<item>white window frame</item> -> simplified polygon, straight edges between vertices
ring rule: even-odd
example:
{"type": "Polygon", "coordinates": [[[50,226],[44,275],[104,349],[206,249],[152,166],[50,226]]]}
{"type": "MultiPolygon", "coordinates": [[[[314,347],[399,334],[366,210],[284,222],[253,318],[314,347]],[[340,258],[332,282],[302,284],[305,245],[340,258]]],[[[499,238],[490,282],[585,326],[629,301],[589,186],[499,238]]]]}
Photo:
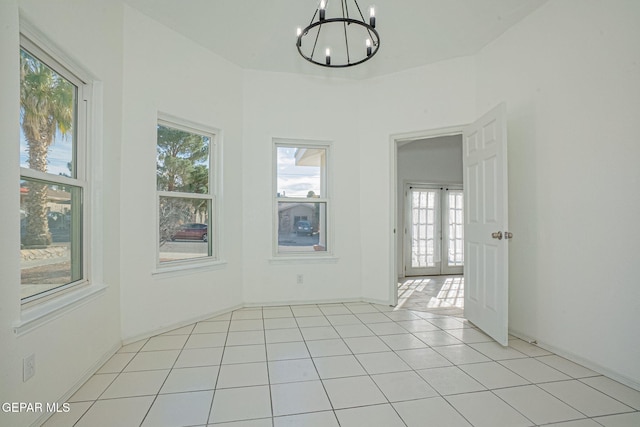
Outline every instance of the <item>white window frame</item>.
{"type": "MultiPolygon", "coordinates": [[[[221,138],[222,133],[220,129],[198,123],[158,111],[158,118],[155,124],[209,137],[209,190],[208,194],[198,193],[190,193],[175,191],[163,191],[157,190],[157,180],[153,180],[156,191],[155,222],[155,235],[156,269],[154,274],[224,265],[226,263],[220,259],[221,245],[220,233],[221,227],[220,189],[221,181],[221,138]],[[208,243],[211,253],[210,255],[194,258],[160,262],[160,218],[159,213],[161,197],[172,197],[209,200],[211,205],[211,211],[209,212],[208,243]]],[[[157,148],[157,131],[156,134],[156,150],[157,148]]]]}
{"type": "Polygon", "coordinates": [[[334,254],[333,219],[331,197],[331,189],[332,185],[331,174],[332,163],[331,156],[333,142],[324,140],[291,139],[287,138],[273,138],[272,163],[273,236],[272,245],[272,260],[276,262],[280,261],[313,260],[324,260],[335,261],[334,254]],[[279,252],[278,236],[279,220],[278,202],[310,202],[307,197],[278,197],[278,151],[279,147],[318,149],[325,149],[325,164],[321,173],[321,197],[313,199],[314,202],[325,204],[325,235],[326,251],[279,252]]]}
{"type": "Polygon", "coordinates": [[[93,88],[93,82],[85,72],[75,65],[58,49],[54,47],[33,31],[30,25],[21,20],[20,47],[74,85],[77,89],[75,126],[76,132],[74,165],[76,177],[72,178],[43,172],[28,168],[20,167],[20,180],[27,179],[37,180],[49,184],[59,184],[81,188],[81,233],[80,239],[81,253],[82,277],[77,280],[35,295],[29,296],[21,299],[22,309],[29,308],[64,294],[83,285],[89,284],[91,275],[91,265],[90,260],[92,255],[90,247],[91,209],[92,200],[88,169],[90,161],[89,152],[89,135],[91,131],[89,127],[95,124],[90,123],[93,88]]]}

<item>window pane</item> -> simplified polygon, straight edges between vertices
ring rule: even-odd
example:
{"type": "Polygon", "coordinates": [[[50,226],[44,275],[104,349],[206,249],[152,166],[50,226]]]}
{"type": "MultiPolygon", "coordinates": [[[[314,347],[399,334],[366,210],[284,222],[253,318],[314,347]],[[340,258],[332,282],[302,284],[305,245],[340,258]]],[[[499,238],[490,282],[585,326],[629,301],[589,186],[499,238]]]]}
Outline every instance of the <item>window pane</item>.
{"type": "Polygon", "coordinates": [[[276,192],[278,197],[303,197],[307,198],[318,197],[325,197],[324,190],[324,170],[326,154],[326,149],[322,148],[286,147],[277,147],[277,188],[276,192]]]}
{"type": "Polygon", "coordinates": [[[278,253],[327,251],[326,236],[326,203],[321,202],[309,203],[285,202],[278,202],[278,253]]]}
{"type": "Polygon", "coordinates": [[[76,178],[75,157],[76,109],[77,87],[27,52],[20,49],[21,83],[20,100],[21,104],[20,119],[20,166],[43,172],[76,178]]]}
{"type": "Polygon", "coordinates": [[[20,183],[21,286],[21,295],[23,299],[81,279],[82,275],[82,246],[81,223],[82,214],[81,197],[82,188],[24,179],[20,183]]]}
{"type": "Polygon", "coordinates": [[[411,192],[411,228],[411,267],[418,268],[434,267],[437,260],[436,253],[436,247],[434,243],[436,237],[435,233],[436,229],[436,200],[437,191],[433,190],[428,190],[412,189],[411,192]]]}
{"type": "Polygon", "coordinates": [[[463,266],[464,262],[463,243],[464,243],[463,224],[463,191],[450,191],[448,195],[449,210],[448,215],[449,221],[448,264],[450,266],[463,266]]]}
{"type": "Polygon", "coordinates": [[[209,193],[209,153],[211,137],[181,130],[158,124],[157,131],[157,190],[162,191],[175,191],[205,194],[209,193]]]}
{"type": "Polygon", "coordinates": [[[159,206],[159,233],[160,239],[159,248],[160,263],[211,256],[210,232],[210,224],[211,200],[161,196],[159,206]]]}

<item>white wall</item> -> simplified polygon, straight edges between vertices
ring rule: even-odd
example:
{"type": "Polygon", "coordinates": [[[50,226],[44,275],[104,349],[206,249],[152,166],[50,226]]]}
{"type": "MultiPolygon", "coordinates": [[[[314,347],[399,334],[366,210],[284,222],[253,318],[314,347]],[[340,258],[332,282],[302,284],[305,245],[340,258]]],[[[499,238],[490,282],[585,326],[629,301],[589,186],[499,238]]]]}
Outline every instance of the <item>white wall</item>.
{"type": "MultiPolygon", "coordinates": [[[[7,327],[20,318],[18,239],[18,188],[17,145],[4,147],[0,163],[0,176],[7,185],[2,188],[3,214],[0,254],[3,285],[0,289],[2,360],[0,367],[0,396],[3,401],[57,401],[120,342],[239,305],[358,299],[389,302],[392,288],[393,230],[396,213],[392,135],[466,124],[503,100],[509,108],[510,225],[515,237],[510,243],[510,323],[513,330],[638,386],[640,382],[640,343],[633,339],[639,316],[636,305],[640,300],[638,252],[636,242],[640,240],[639,150],[634,131],[640,109],[639,4],[632,1],[603,2],[594,0],[549,2],[474,57],[460,58],[360,82],[242,70],[118,2],[58,0],[54,2],[6,0],[0,3],[0,126],[9,140],[18,141],[18,103],[17,48],[18,3],[34,24],[104,83],[104,167],[102,263],[108,290],[97,299],[19,338],[7,327]],[[228,262],[223,268],[184,275],[152,275],[155,265],[155,127],[158,110],[223,130],[223,258],[228,262]],[[335,262],[273,263],[272,141],[272,137],[333,140],[331,167],[335,262]],[[21,381],[22,357],[35,352],[38,374],[26,384],[21,381]],[[296,285],[296,274],[304,274],[304,285],[296,285]]],[[[20,416],[7,423],[26,426],[36,417],[20,416]]]]}
{"type": "MultiPolygon", "coordinates": [[[[396,191],[398,196],[396,216],[401,230],[404,223],[405,207],[404,187],[406,183],[458,184],[461,186],[463,182],[462,153],[462,135],[451,135],[418,140],[399,146],[397,154],[397,184],[396,191]]],[[[397,262],[399,275],[402,276],[403,266],[403,249],[404,243],[402,238],[403,234],[399,232],[399,239],[397,247],[397,262]]]]}
{"type": "Polygon", "coordinates": [[[124,56],[123,117],[121,225],[122,336],[125,341],[237,306],[242,303],[242,281],[241,258],[243,230],[239,213],[242,209],[242,182],[241,165],[242,143],[242,74],[240,69],[133,9],[125,6],[124,31],[124,56]],[[178,274],[152,275],[156,265],[156,127],[158,111],[222,130],[223,191],[220,195],[222,248],[220,258],[228,263],[218,269],[178,274]]]}
{"type": "MultiPolygon", "coordinates": [[[[0,402],[54,402],[61,399],[91,373],[120,345],[118,236],[104,231],[118,228],[119,194],[119,167],[117,160],[119,153],[121,129],[122,25],[122,7],[115,3],[105,7],[104,2],[97,0],[82,1],[62,0],[54,2],[8,0],[0,2],[0,125],[5,138],[0,159],[0,176],[3,180],[2,193],[2,219],[0,226],[3,242],[0,246],[1,273],[0,300],[0,343],[1,348],[0,381],[0,402]],[[18,225],[19,199],[16,191],[19,186],[18,147],[19,76],[18,71],[18,5],[29,22],[42,31],[49,42],[58,46],[79,65],[93,75],[104,87],[102,122],[104,128],[98,134],[104,141],[104,150],[95,154],[105,168],[101,190],[96,201],[104,206],[97,218],[102,220],[102,225],[95,231],[104,235],[104,240],[97,243],[103,251],[97,264],[104,269],[104,281],[108,286],[107,290],[91,301],[60,316],[21,336],[16,336],[11,327],[21,316],[19,285],[20,281],[19,240],[18,225]],[[22,379],[22,360],[30,354],[35,354],[36,374],[25,384],[22,379]]],[[[42,414],[7,414],[1,412],[0,425],[22,426],[30,424],[42,414]]]]}
{"type": "Polygon", "coordinates": [[[360,156],[362,160],[359,180],[363,183],[359,195],[362,214],[361,219],[362,238],[361,243],[363,296],[369,299],[390,302],[394,280],[393,268],[394,246],[391,232],[395,226],[396,200],[391,199],[394,187],[393,135],[456,126],[472,122],[475,117],[475,75],[473,58],[460,58],[365,81],[360,86],[360,156]]]}
{"type": "Polygon", "coordinates": [[[504,99],[508,107],[510,227],[515,237],[510,243],[510,328],[516,331],[640,388],[640,342],[638,338],[640,288],[639,284],[640,198],[640,147],[637,128],[640,111],[640,3],[633,1],[574,1],[547,3],[476,56],[478,115],[504,99]]]}
{"type": "Polygon", "coordinates": [[[253,71],[244,71],[244,125],[243,178],[244,190],[243,229],[244,301],[249,304],[268,304],[290,302],[338,301],[360,298],[362,294],[360,278],[360,211],[358,196],[361,186],[359,178],[360,158],[357,127],[357,88],[352,81],[253,71]],[[336,260],[320,263],[311,261],[277,262],[273,261],[274,215],[272,173],[273,138],[332,141],[329,171],[332,222],[333,250],[336,260]],[[296,284],[297,273],[304,275],[304,284],[296,284]]]}

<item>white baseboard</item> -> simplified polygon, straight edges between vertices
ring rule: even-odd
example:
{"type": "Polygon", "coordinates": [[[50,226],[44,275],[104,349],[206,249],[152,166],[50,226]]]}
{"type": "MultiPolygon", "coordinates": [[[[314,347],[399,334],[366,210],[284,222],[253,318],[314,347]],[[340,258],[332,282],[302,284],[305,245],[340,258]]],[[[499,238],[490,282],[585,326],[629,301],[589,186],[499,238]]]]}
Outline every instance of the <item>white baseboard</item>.
{"type": "MultiPolygon", "coordinates": [[[[121,344],[117,344],[103,354],[101,358],[88,369],[83,374],[67,392],[57,401],[60,407],[69,400],[94,374],[121,348],[121,344]]],[[[49,418],[56,413],[54,412],[43,412],[41,416],[36,419],[30,426],[34,427],[40,426],[49,418]]]]}
{"type": "Polygon", "coordinates": [[[361,300],[364,302],[380,305],[392,307],[394,306],[387,300],[381,300],[369,298],[362,298],[361,300]]]}
{"type": "Polygon", "coordinates": [[[145,339],[189,325],[236,310],[244,307],[242,304],[219,310],[185,320],[148,332],[129,337],[123,338],[123,346],[140,340],[145,339]]]}
{"type": "Polygon", "coordinates": [[[536,345],[541,348],[587,368],[618,382],[636,390],[640,391],[640,383],[636,380],[627,377],[582,357],[557,347],[541,341],[515,330],[509,330],[509,334],[528,342],[536,341],[536,345]]]}
{"type": "Polygon", "coordinates": [[[261,307],[272,307],[292,305],[306,305],[329,304],[335,304],[355,302],[362,302],[362,298],[341,298],[339,299],[335,299],[313,300],[313,302],[306,300],[287,300],[264,302],[249,302],[244,304],[244,308],[261,307]]]}

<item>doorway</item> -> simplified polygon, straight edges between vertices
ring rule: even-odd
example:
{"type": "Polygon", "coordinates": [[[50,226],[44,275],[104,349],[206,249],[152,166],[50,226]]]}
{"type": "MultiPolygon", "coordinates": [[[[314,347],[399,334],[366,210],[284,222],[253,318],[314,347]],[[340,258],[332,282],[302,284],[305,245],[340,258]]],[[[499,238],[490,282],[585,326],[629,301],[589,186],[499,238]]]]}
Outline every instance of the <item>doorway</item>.
{"type": "MultiPolygon", "coordinates": [[[[408,248],[408,237],[411,232],[410,210],[407,201],[409,192],[407,187],[416,187],[416,197],[422,197],[427,204],[423,207],[428,211],[430,207],[424,198],[432,197],[432,203],[437,204],[437,210],[433,209],[432,219],[436,224],[433,230],[434,234],[427,237],[426,223],[418,233],[423,232],[415,242],[419,249],[421,244],[427,256],[426,247],[428,239],[433,239],[434,248],[431,258],[416,261],[431,264],[437,262],[437,266],[431,265],[431,270],[411,270],[406,273],[411,275],[448,274],[440,268],[442,264],[440,260],[442,254],[448,254],[449,250],[440,246],[441,237],[445,238],[448,232],[448,224],[443,226],[441,221],[443,216],[441,207],[449,205],[446,188],[452,190],[461,190],[463,183],[462,146],[462,127],[406,135],[401,138],[395,137],[393,146],[393,182],[395,197],[393,212],[395,233],[394,246],[394,270],[393,283],[397,284],[398,279],[405,277],[405,265],[411,264],[411,252],[408,248]]],[[[397,304],[397,286],[393,285],[391,299],[397,304]]],[[[459,244],[463,244],[463,236],[459,236],[459,244]]],[[[450,274],[454,274],[459,271],[453,270],[450,274]]],[[[416,223],[421,222],[418,217],[416,223]]],[[[462,226],[457,231],[462,231],[462,226]]]]}
{"type": "MultiPolygon", "coordinates": [[[[390,303],[396,307],[398,303],[398,279],[404,277],[403,244],[403,215],[397,211],[403,206],[403,187],[398,188],[402,181],[403,166],[401,162],[402,148],[422,140],[435,141],[443,137],[456,137],[461,141],[459,157],[463,172],[465,214],[464,223],[464,248],[465,252],[464,281],[464,316],[503,346],[508,344],[508,240],[514,236],[508,229],[507,125],[506,104],[501,103],[469,125],[400,135],[392,135],[390,140],[391,202],[392,235],[391,250],[395,257],[391,271],[390,303]]],[[[438,164],[433,168],[438,171],[438,164]]]]}

